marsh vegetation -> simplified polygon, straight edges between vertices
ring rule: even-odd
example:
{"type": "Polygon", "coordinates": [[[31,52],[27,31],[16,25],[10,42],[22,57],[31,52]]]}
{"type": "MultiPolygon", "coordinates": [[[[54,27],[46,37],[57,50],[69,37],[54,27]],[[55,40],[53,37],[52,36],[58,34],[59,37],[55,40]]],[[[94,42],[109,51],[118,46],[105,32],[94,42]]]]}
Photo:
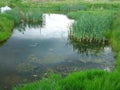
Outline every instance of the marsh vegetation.
{"type": "Polygon", "coordinates": [[[13,9],[4,13],[0,13],[0,59],[0,73],[1,71],[0,80],[0,90],[12,90],[10,89],[17,90],[70,90],[119,90],[120,88],[120,72],[119,74],[120,66],[120,44],[119,39],[120,35],[120,15],[119,11],[120,7],[120,2],[116,0],[91,0],[93,1],[87,0],[83,1],[75,0],[76,1],[68,0],[55,0],[51,2],[50,0],[16,0],[0,0],[0,7],[7,5],[13,9]],[[54,14],[58,12],[60,14],[54,14]]]}

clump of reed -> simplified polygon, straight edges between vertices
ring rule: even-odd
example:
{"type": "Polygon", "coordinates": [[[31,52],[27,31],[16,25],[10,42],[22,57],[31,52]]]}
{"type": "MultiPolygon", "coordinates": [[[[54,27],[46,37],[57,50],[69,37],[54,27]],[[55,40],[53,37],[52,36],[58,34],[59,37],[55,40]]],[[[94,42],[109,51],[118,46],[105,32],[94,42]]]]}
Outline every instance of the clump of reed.
{"type": "Polygon", "coordinates": [[[110,26],[111,28],[112,21],[113,19],[112,14],[108,13],[110,14],[106,13],[100,13],[96,14],[98,13],[93,14],[85,13],[83,15],[83,12],[80,16],[79,14],[75,16],[76,20],[74,24],[73,24],[71,29],[70,32],[69,36],[72,37],[74,37],[80,41],[91,42],[95,41],[99,42],[103,42],[108,40],[106,39],[104,34],[107,32],[109,32],[110,26]]]}
{"type": "Polygon", "coordinates": [[[5,12],[7,13],[2,14],[9,19],[13,21],[14,21],[14,25],[16,25],[20,24],[21,19],[21,15],[19,11],[17,10],[11,10],[9,11],[5,12]]]}
{"type": "Polygon", "coordinates": [[[37,23],[42,22],[43,13],[38,9],[37,8],[35,9],[30,9],[27,11],[23,11],[22,14],[22,18],[25,22],[32,23],[37,23]]]}
{"type": "Polygon", "coordinates": [[[24,27],[26,25],[30,26],[29,27],[33,25],[33,26],[40,25],[41,25],[43,16],[42,17],[42,12],[37,10],[34,10],[30,9],[29,11],[25,11],[17,9],[12,9],[14,10],[11,10],[1,14],[0,15],[1,19],[0,17],[0,42],[5,40],[10,37],[11,33],[12,35],[12,30],[13,28],[18,26],[22,24],[23,25],[24,23],[24,27]]]}
{"type": "Polygon", "coordinates": [[[43,15],[41,11],[35,10],[30,9],[29,11],[19,10],[21,9],[16,10],[18,9],[14,9],[10,11],[7,11],[4,15],[9,19],[13,20],[15,25],[19,25],[21,23],[26,23],[30,25],[32,24],[41,23],[42,21],[42,15],[43,15]]]}

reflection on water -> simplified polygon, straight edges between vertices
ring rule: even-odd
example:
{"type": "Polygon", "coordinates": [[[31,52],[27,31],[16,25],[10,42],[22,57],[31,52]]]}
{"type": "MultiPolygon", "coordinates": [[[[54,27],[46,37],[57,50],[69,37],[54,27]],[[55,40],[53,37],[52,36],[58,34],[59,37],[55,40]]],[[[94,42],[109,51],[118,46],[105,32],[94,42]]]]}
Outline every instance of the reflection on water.
{"type": "Polygon", "coordinates": [[[69,19],[64,15],[58,14],[45,14],[44,17],[44,21],[42,26],[32,27],[28,25],[23,25],[24,29],[15,28],[12,37],[1,47],[0,48],[0,87],[4,88],[5,90],[9,90],[11,86],[25,82],[32,81],[39,79],[43,76],[48,72],[55,72],[60,73],[63,75],[65,75],[70,72],[75,71],[90,69],[96,68],[99,69],[107,69],[105,68],[112,70],[114,65],[113,64],[114,60],[111,48],[107,46],[102,45],[97,45],[95,46],[91,44],[91,45],[87,43],[83,45],[82,43],[75,42],[74,40],[70,39],[68,39],[68,33],[70,26],[74,21],[69,19]]]}
{"type": "Polygon", "coordinates": [[[32,27],[28,25],[23,25],[25,26],[23,30],[20,30],[18,32],[18,27],[17,30],[14,31],[15,34],[13,36],[14,38],[18,38],[21,39],[19,38],[26,39],[46,39],[55,38],[66,39],[68,35],[68,32],[67,34],[70,25],[73,21],[74,20],[69,20],[66,16],[62,15],[60,15],[52,14],[52,16],[48,14],[45,14],[44,17],[45,17],[43,21],[44,25],[43,23],[42,28],[40,27],[42,26],[32,27]],[[62,18],[62,19],[60,18],[61,16],[62,18]],[[21,33],[20,33],[21,31],[23,32],[21,33]]]}
{"type": "MultiPolygon", "coordinates": [[[[20,24],[16,26],[15,25],[15,29],[16,29],[21,32],[24,32],[26,29],[26,27],[30,28],[34,28],[38,27],[38,28],[43,26],[43,22],[41,21],[42,22],[37,21],[39,22],[29,22],[25,23],[25,22],[20,24]]],[[[44,16],[43,17],[44,19],[44,16]]]]}
{"type": "MultiPolygon", "coordinates": [[[[83,55],[83,53],[87,55],[90,54],[88,55],[93,54],[94,54],[94,55],[98,53],[102,50],[103,52],[104,47],[108,46],[109,45],[108,42],[103,43],[99,42],[94,42],[96,41],[91,42],[87,41],[80,41],[72,37],[69,37],[69,41],[71,45],[72,44],[74,50],[78,51],[77,52],[81,54],[82,53],[83,55]]],[[[110,52],[112,52],[111,50],[110,52]]],[[[110,47],[109,46],[109,48],[110,48],[110,47]]]]}
{"type": "Polygon", "coordinates": [[[4,42],[0,42],[0,47],[1,47],[8,41],[2,41],[4,42]]]}

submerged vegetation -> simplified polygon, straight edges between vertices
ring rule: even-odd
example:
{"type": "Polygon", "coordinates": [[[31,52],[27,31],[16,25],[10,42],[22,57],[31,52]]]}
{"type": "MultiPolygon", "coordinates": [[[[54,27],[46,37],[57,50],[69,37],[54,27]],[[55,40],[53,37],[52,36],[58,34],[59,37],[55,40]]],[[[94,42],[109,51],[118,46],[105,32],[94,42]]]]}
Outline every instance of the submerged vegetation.
{"type": "MultiPolygon", "coordinates": [[[[27,84],[25,84],[18,86],[14,87],[13,90],[119,90],[120,88],[120,72],[119,74],[120,68],[120,29],[120,13],[119,15],[118,11],[120,8],[120,2],[108,2],[104,3],[100,2],[82,2],[76,1],[76,3],[75,4],[72,0],[69,5],[67,0],[62,2],[44,3],[39,3],[41,2],[36,3],[30,2],[23,2],[22,0],[15,2],[17,3],[13,5],[12,0],[9,0],[9,2],[6,2],[8,5],[14,7],[14,9],[5,13],[1,14],[0,12],[0,42],[4,41],[9,38],[12,32],[13,27],[17,25],[20,25],[20,23],[26,23],[29,25],[34,24],[40,22],[42,22],[42,18],[43,12],[55,12],[64,13],[68,15],[68,17],[76,20],[71,29],[69,37],[71,38],[71,43],[73,43],[75,47],[81,49],[79,46],[82,44],[93,45],[94,43],[98,43],[95,48],[97,48],[98,44],[103,45],[103,47],[107,41],[107,44],[109,40],[112,47],[113,48],[116,60],[116,67],[114,71],[110,72],[98,70],[93,70],[83,71],[72,73],[69,75],[65,77],[55,74],[49,75],[49,77],[47,78],[43,78],[42,80],[27,84]],[[76,44],[75,42],[72,42],[72,39],[75,39],[76,42],[80,42],[80,44],[76,44]],[[118,13],[117,15],[115,14],[118,13]]],[[[2,3],[0,3],[0,7],[1,6],[5,5],[2,0],[2,3]]],[[[84,51],[86,50],[82,50],[80,51],[84,51]]]]}

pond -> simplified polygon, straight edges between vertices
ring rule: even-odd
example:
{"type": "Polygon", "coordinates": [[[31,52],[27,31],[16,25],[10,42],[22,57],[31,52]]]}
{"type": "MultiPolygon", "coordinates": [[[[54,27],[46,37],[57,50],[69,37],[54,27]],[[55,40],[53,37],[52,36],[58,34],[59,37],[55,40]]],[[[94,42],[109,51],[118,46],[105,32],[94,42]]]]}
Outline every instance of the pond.
{"type": "Polygon", "coordinates": [[[18,84],[37,80],[51,72],[59,73],[63,75],[64,76],[69,73],[73,71],[77,71],[89,69],[98,69],[109,70],[109,71],[113,70],[114,66],[114,58],[111,47],[108,45],[92,44],[83,44],[75,41],[70,38],[69,37],[69,31],[71,26],[74,21],[75,20],[68,19],[67,16],[60,14],[44,14],[43,23],[36,26],[34,25],[21,24],[20,26],[15,28],[12,35],[10,39],[0,46],[0,88],[3,88],[3,90],[11,90],[11,87],[18,84]]]}

